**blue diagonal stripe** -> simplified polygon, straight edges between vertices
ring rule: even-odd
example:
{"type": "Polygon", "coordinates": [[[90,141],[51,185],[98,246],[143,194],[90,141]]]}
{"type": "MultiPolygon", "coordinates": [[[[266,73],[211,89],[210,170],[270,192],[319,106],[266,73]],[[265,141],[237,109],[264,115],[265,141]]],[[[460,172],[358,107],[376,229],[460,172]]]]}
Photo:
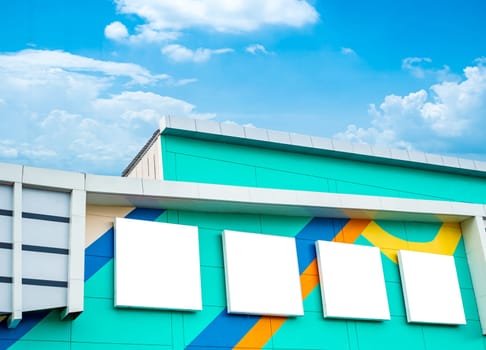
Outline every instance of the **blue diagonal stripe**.
{"type": "MultiPolygon", "coordinates": [[[[248,316],[229,314],[225,308],[185,349],[196,350],[214,348],[232,348],[248,333],[261,317],[259,316],[248,316]]],[[[295,236],[299,261],[299,268],[301,273],[310,263],[315,257],[315,240],[332,240],[348,221],[347,219],[336,219],[314,218],[295,236]]]]}
{"type": "Polygon", "coordinates": [[[314,218],[295,236],[298,255],[299,271],[302,274],[309,265],[316,257],[315,243],[317,240],[330,241],[337,235],[349,220],[345,219],[314,218]]]}

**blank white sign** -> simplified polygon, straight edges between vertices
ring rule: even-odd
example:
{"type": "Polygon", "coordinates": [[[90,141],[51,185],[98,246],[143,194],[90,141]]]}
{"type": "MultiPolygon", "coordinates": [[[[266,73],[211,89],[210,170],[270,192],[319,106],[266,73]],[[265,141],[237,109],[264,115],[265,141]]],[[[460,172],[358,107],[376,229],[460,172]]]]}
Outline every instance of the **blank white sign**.
{"type": "Polygon", "coordinates": [[[351,244],[322,241],[317,241],[316,244],[324,317],[329,318],[342,318],[376,320],[389,320],[390,316],[387,296],[380,252],[378,248],[351,244]]]}
{"type": "Polygon", "coordinates": [[[466,322],[454,258],[450,256],[402,250],[398,252],[398,258],[403,291],[404,296],[408,322],[450,324],[465,324],[466,322]]]}
{"type": "Polygon", "coordinates": [[[223,244],[228,311],[230,313],[257,315],[295,316],[303,315],[303,307],[295,239],[286,237],[224,230],[223,235],[223,244]]]}
{"type": "Polygon", "coordinates": [[[198,227],[137,220],[117,218],[115,222],[115,307],[124,307],[185,310],[202,310],[198,232],[198,227]]]}

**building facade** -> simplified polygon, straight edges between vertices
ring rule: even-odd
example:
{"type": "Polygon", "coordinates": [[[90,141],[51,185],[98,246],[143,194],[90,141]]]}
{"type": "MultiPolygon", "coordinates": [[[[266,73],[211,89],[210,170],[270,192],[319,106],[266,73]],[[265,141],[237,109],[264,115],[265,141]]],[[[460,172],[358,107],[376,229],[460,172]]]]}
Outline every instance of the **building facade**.
{"type": "Polygon", "coordinates": [[[310,349],[486,349],[486,242],[484,218],[486,214],[486,163],[436,155],[344,143],[333,140],[227,124],[166,117],[158,130],[120,177],[65,172],[0,163],[0,349],[310,349]]]}

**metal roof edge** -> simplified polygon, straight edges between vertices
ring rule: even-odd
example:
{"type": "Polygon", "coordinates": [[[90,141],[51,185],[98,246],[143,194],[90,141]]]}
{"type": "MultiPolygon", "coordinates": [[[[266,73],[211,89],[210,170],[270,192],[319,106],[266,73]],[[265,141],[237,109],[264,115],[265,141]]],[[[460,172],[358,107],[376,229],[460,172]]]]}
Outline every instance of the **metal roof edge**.
{"type": "Polygon", "coordinates": [[[486,162],[482,161],[453,157],[410,150],[405,150],[353,143],[332,139],[252,127],[247,127],[229,123],[221,123],[209,120],[200,120],[169,116],[164,116],[160,124],[160,135],[175,135],[217,141],[221,141],[239,144],[311,154],[315,154],[382,164],[388,164],[405,167],[482,177],[486,177],[486,162]]]}
{"type": "Polygon", "coordinates": [[[150,138],[132,160],[125,168],[122,172],[121,176],[126,177],[130,172],[138,163],[143,157],[150,148],[157,140],[161,133],[160,129],[157,129],[152,135],[150,138]]]}

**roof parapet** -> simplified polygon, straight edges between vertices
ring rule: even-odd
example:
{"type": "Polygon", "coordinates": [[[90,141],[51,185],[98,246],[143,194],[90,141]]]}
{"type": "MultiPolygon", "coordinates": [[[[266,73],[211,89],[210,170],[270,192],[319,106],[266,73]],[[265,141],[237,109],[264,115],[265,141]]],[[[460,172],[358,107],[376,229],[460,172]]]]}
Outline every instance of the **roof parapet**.
{"type": "MultiPolygon", "coordinates": [[[[427,153],[411,150],[405,150],[354,143],[333,139],[245,126],[229,123],[221,123],[209,120],[199,120],[169,116],[165,116],[161,121],[159,132],[163,135],[175,135],[188,136],[195,138],[258,146],[263,147],[297,152],[358,160],[373,163],[388,164],[406,167],[477,176],[486,178],[486,162],[449,156],[427,153]]],[[[143,152],[146,146],[151,145],[149,141],[139,154],[143,152]]]]}

